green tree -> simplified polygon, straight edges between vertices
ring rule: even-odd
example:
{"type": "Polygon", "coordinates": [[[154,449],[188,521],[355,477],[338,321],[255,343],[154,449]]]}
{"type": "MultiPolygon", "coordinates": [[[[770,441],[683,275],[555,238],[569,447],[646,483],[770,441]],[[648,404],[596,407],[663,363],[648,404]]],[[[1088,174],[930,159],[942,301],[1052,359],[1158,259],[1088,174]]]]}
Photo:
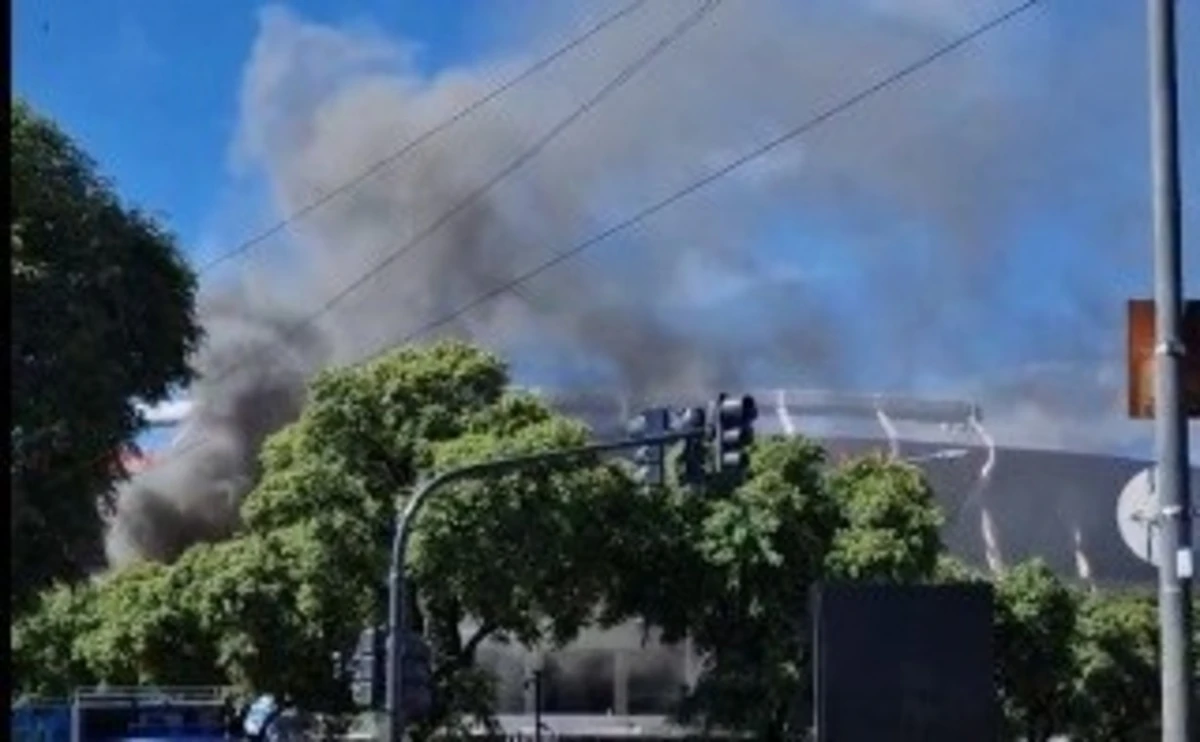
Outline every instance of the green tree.
{"type": "MultiPolygon", "coordinates": [[[[417,473],[497,456],[578,445],[588,437],[584,428],[556,415],[531,397],[506,393],[507,372],[497,357],[451,342],[426,349],[407,349],[365,366],[326,373],[314,383],[302,418],[267,444],[262,481],[244,504],[245,524],[252,533],[265,534],[307,523],[312,541],[336,563],[328,595],[312,602],[326,613],[313,619],[315,641],[326,653],[347,648],[360,628],[384,618],[382,579],[387,570],[393,514],[416,482],[417,473]]],[[[498,634],[526,643],[569,639],[590,619],[610,578],[605,558],[619,543],[618,520],[604,517],[632,503],[637,494],[617,467],[586,461],[535,468],[451,487],[434,498],[417,525],[409,569],[417,591],[417,622],[434,640],[439,722],[464,709],[482,711],[472,662],[482,640],[498,634]],[[466,637],[458,631],[471,618],[477,628],[466,637]]],[[[327,675],[327,664],[313,662],[313,677],[327,675]]],[[[306,585],[317,581],[315,575],[300,579],[306,585]]]]}
{"type": "MultiPolygon", "coordinates": [[[[808,605],[810,590],[816,581],[849,579],[905,582],[931,579],[937,562],[940,518],[928,484],[914,467],[875,456],[852,460],[829,471],[821,447],[803,438],[770,438],[756,446],[749,481],[729,492],[714,491],[701,498],[678,496],[661,500],[676,511],[656,518],[666,539],[661,551],[674,550],[676,557],[655,563],[669,565],[660,578],[676,585],[676,594],[664,602],[665,589],[650,594],[654,602],[643,609],[657,623],[684,620],[696,646],[712,663],[682,708],[683,715],[709,725],[748,730],[761,739],[792,738],[809,727],[811,639],[808,605]],[[654,615],[656,607],[687,606],[685,614],[654,615]]],[[[638,581],[652,581],[654,575],[631,573],[638,581]]]]}
{"type": "Polygon", "coordinates": [[[36,606],[12,624],[11,636],[13,689],[20,694],[33,696],[66,697],[75,686],[92,684],[96,681],[82,655],[80,641],[95,629],[101,618],[96,611],[96,589],[91,585],[70,586],[59,584],[40,595],[36,606]]]}
{"type": "Polygon", "coordinates": [[[710,726],[749,730],[761,739],[779,739],[806,727],[807,663],[810,655],[807,609],[810,587],[824,572],[824,559],[843,516],[824,478],[824,451],[812,441],[799,438],[770,438],[755,447],[749,481],[729,492],[712,491],[699,501],[682,496],[673,502],[684,511],[674,519],[683,524],[682,538],[676,538],[693,556],[683,573],[662,575],[675,583],[678,593],[671,602],[688,606],[687,628],[696,649],[712,661],[681,709],[684,717],[710,726]]]}
{"type": "Polygon", "coordinates": [[[938,558],[932,581],[938,583],[989,583],[988,576],[984,573],[947,553],[943,553],[938,558]]]}
{"type": "Polygon", "coordinates": [[[57,579],[75,580],[102,559],[102,519],[97,506],[122,474],[118,453],[142,427],[133,400],[158,401],[190,378],[187,360],[201,336],[193,315],[195,279],[167,233],[150,217],[121,203],[110,184],[97,175],[93,162],[56,126],[18,99],[13,106],[10,131],[12,227],[11,459],[11,593],[16,609],[26,606],[36,591],[57,579]]]}
{"type": "MultiPolygon", "coordinates": [[[[478,645],[488,636],[528,643],[569,641],[584,625],[643,617],[673,639],[687,634],[712,663],[681,711],[706,724],[751,730],[764,739],[779,739],[808,727],[809,587],[822,579],[931,580],[938,561],[938,517],[929,487],[914,468],[874,456],[830,469],[818,444],[799,438],[771,438],[758,443],[747,482],[698,494],[673,487],[645,495],[632,486],[622,466],[591,460],[545,466],[450,487],[432,501],[417,525],[409,567],[416,589],[415,621],[433,640],[437,689],[436,723],[453,725],[469,716],[490,714],[490,678],[472,667],[478,645]]],[[[420,473],[502,455],[583,443],[588,431],[527,396],[506,393],[507,371],[497,358],[459,343],[397,351],[371,364],[324,373],[312,384],[302,417],[270,440],[262,454],[262,479],[242,506],[243,528],[232,541],[194,547],[171,567],[143,566],[76,591],[59,591],[14,631],[21,687],[66,686],[71,678],[117,682],[178,682],[183,671],[169,657],[195,657],[191,682],[210,674],[248,689],[286,690],[308,705],[335,707],[347,700],[329,657],[352,646],[360,628],[381,621],[392,520],[420,473]],[[71,600],[88,608],[70,617],[71,600]]]]}
{"type": "Polygon", "coordinates": [[[826,560],[830,577],[837,579],[899,583],[914,583],[930,579],[936,573],[943,548],[939,534],[942,518],[931,486],[918,468],[910,464],[888,460],[877,454],[846,462],[833,472],[830,483],[834,498],[842,509],[843,517],[826,560]]]}
{"type": "Polygon", "coordinates": [[[115,685],[160,684],[173,685],[209,685],[222,682],[225,675],[214,664],[211,639],[203,633],[198,617],[187,600],[191,585],[181,584],[179,571],[161,565],[141,564],[89,583],[72,586],[60,585],[43,593],[37,606],[12,625],[13,673],[16,689],[26,694],[60,696],[69,694],[75,687],[103,682],[115,685]]]}
{"type": "Polygon", "coordinates": [[[1076,624],[1077,597],[1040,559],[1018,564],[995,581],[995,643],[997,685],[1006,720],[1012,733],[1021,735],[1030,742],[1042,742],[1066,730],[1070,721],[1074,672],[1073,643],[1076,624]]]}
{"type": "Polygon", "coordinates": [[[93,606],[98,620],[77,641],[77,652],[95,678],[116,685],[160,684],[165,685],[211,685],[221,677],[214,664],[207,639],[194,613],[185,601],[186,595],[171,568],[156,564],[140,564],[104,579],[96,593],[93,606]]]}
{"type": "MultiPolygon", "coordinates": [[[[38,612],[14,629],[24,688],[62,685],[59,675],[113,682],[180,682],[183,670],[163,658],[196,658],[190,680],[213,674],[245,689],[287,692],[309,707],[337,709],[348,701],[344,680],[334,670],[332,654],[352,648],[359,630],[384,619],[384,590],[395,507],[409,494],[419,472],[495,456],[581,444],[586,429],[553,413],[531,397],[506,393],[507,371],[496,357],[458,343],[402,350],[364,366],[329,371],[314,382],[302,418],[271,439],[263,453],[263,478],[243,505],[243,530],[231,541],[194,547],[173,565],[138,567],[81,590],[97,618],[60,629],[61,610],[38,612]]],[[[626,549],[620,516],[642,500],[618,466],[583,460],[569,465],[546,466],[449,488],[434,499],[418,524],[409,564],[418,596],[416,621],[434,640],[437,691],[436,723],[451,723],[466,713],[491,711],[486,678],[472,667],[476,648],[486,637],[503,635],[525,643],[567,640],[593,618],[612,579],[606,555],[626,549]],[[458,632],[469,618],[478,627],[468,636],[458,632]]]]}
{"type": "Polygon", "coordinates": [[[1112,594],[1098,593],[1089,596],[1082,602],[1075,646],[1077,672],[1075,678],[1076,711],[1071,737],[1085,741],[1122,740],[1134,741],[1159,739],[1160,687],[1158,652],[1158,620],[1156,604],[1152,597],[1133,594],[1112,594]]]}

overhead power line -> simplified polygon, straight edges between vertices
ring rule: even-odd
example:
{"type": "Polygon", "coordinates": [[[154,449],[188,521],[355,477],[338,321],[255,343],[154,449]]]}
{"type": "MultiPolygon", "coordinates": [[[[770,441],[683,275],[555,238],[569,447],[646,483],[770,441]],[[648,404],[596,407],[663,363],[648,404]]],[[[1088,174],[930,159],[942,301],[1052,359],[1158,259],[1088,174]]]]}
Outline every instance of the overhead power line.
{"type": "MultiPolygon", "coordinates": [[[[312,313],[296,321],[281,333],[286,340],[308,329],[387,268],[409,253],[489,192],[539,155],[550,144],[608,97],[626,84],[690,30],[724,0],[705,0],[652,46],[623,68],[595,93],[552,127],[516,157],[414,235],[339,290],[312,313]]],[[[252,352],[232,362],[213,377],[218,381],[224,379],[261,354],[252,352]]]]}
{"type": "MultiPolygon", "coordinates": [[[[811,131],[854,108],[865,101],[971,43],[1040,4],[1043,0],[1028,0],[995,16],[918,59],[869,85],[793,128],[731,160],[716,169],[669,194],[497,287],[484,293],[456,309],[429,322],[365,359],[374,358],[451,322],[477,307],[524,283],[681,201],[792,140],[811,131]]],[[[204,442],[202,437],[164,457],[161,461],[181,456],[204,442]]],[[[690,26],[686,21],[664,39],[676,36],[690,26]]],[[[360,286],[381,268],[377,267],[355,283],[360,286]]],[[[328,304],[312,318],[318,318],[328,311],[328,304]]],[[[712,3],[701,6],[701,13],[712,7],[712,3]]],[[[230,367],[226,373],[232,372],[236,367],[230,367]]]]}
{"type": "MultiPolygon", "coordinates": [[[[701,177],[567,249],[444,315],[427,323],[362,360],[369,361],[453,321],[461,316],[620,233],[690,196],[794,139],[817,128],[858,105],[998,28],[1039,4],[1043,0],[1029,0],[999,14],[914,61],[883,77],[776,137],[747,151],[701,177]]],[[[203,439],[198,440],[165,458],[174,458],[201,444],[203,439]]],[[[360,285],[378,269],[374,269],[356,283],[360,285]]]]}
{"type": "Polygon", "coordinates": [[[593,95],[556,124],[509,163],[471,191],[423,229],[336,293],[311,315],[298,322],[293,331],[299,331],[308,327],[361,288],[380,273],[417,247],[498,185],[539,155],[550,144],[612,94],[625,85],[660,55],[692,29],[724,0],[706,0],[647,50],[624,68],[593,95]]]}
{"type": "MultiPolygon", "coordinates": [[[[290,338],[310,328],[339,304],[360,289],[383,270],[416,247],[487,193],[536,157],[551,143],[607,98],[625,85],[694,27],[724,0],[705,0],[648,49],[624,67],[601,88],[506,165],[443,213],[426,227],[340,290],[313,313],[293,323],[281,333],[283,338],[290,338]]],[[[262,351],[252,350],[216,373],[211,380],[218,381],[224,379],[261,355],[262,351]]],[[[196,438],[190,443],[160,459],[159,463],[185,454],[203,443],[204,438],[196,438]]],[[[111,455],[106,452],[97,462],[111,455]]]]}
{"type": "Polygon", "coordinates": [[[911,63],[869,85],[795,127],[731,160],[694,181],[608,227],[444,315],[433,320],[375,353],[370,358],[376,357],[453,321],[476,308],[521,285],[698,192],[783,145],[822,125],[999,27],[1042,2],[1042,0],[1028,0],[994,17],[911,63]]]}
{"type": "Polygon", "coordinates": [[[243,254],[334,200],[348,193],[383,170],[400,160],[427,141],[456,124],[585,43],[621,19],[631,14],[645,4],[647,0],[634,0],[535,62],[490,92],[475,100],[457,112],[376,161],[357,174],[268,227],[200,266],[197,273],[205,273],[243,254]]]}

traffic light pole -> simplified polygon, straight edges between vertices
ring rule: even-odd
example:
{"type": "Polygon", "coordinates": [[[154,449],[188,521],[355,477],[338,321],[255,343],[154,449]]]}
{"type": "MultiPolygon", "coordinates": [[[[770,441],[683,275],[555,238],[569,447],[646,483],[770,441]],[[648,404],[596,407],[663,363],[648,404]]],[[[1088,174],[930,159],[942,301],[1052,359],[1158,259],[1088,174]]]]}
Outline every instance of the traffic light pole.
{"type": "Polygon", "coordinates": [[[653,445],[665,446],[677,442],[703,438],[708,433],[704,428],[668,432],[661,435],[592,444],[578,447],[503,458],[475,463],[448,470],[423,481],[409,499],[397,520],[392,546],[389,580],[389,622],[387,680],[387,708],[389,720],[388,739],[392,742],[403,742],[407,721],[402,695],[404,653],[409,627],[408,604],[408,587],[405,570],[405,560],[412,527],[417,515],[434,492],[456,481],[518,470],[534,464],[557,462],[603,453],[607,453],[653,445]]]}
{"type": "Polygon", "coordinates": [[[1180,180],[1178,142],[1175,0],[1148,0],[1147,9],[1152,172],[1156,335],[1155,360],[1155,435],[1157,450],[1157,487],[1160,511],[1159,546],[1159,610],[1161,630],[1162,738],[1165,742],[1192,741],[1195,722],[1192,707],[1192,684],[1189,639],[1191,558],[1191,510],[1189,486],[1188,433],[1181,395],[1182,368],[1186,349],[1180,339],[1182,279],[1180,228],[1180,180]]]}

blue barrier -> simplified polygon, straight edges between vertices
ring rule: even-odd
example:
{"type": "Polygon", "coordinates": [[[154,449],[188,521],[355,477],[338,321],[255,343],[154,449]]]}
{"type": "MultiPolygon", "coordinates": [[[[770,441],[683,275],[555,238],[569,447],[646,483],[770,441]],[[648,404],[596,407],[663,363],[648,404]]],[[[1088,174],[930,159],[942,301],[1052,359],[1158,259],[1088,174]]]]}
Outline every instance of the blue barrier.
{"type": "Polygon", "coordinates": [[[11,709],[10,724],[13,742],[71,742],[71,708],[69,704],[32,704],[11,709]]]}

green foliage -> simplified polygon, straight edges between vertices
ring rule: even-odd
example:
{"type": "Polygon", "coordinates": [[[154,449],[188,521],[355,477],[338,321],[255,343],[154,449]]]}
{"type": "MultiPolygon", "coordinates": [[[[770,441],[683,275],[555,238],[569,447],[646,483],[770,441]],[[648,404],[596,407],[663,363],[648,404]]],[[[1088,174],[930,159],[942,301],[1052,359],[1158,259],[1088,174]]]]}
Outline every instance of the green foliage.
{"type": "Polygon", "coordinates": [[[824,453],[815,443],[802,439],[771,438],[754,447],[751,473],[746,483],[729,493],[713,492],[703,504],[694,533],[695,558],[689,575],[667,577],[679,580],[680,599],[690,606],[690,630],[695,648],[714,660],[683,708],[684,714],[710,725],[751,730],[764,739],[796,731],[795,717],[803,710],[807,677],[805,666],[810,653],[806,617],[810,587],[822,575],[822,556],[827,552],[842,514],[823,478],[824,453]]]}
{"type": "Polygon", "coordinates": [[[1132,742],[1159,739],[1160,685],[1158,655],[1158,616],[1155,602],[1146,596],[1117,594],[1088,596],[1081,605],[1075,654],[1077,669],[1075,674],[1076,712],[1071,738],[1086,741],[1128,740],[1132,742]]]}
{"type": "Polygon", "coordinates": [[[68,695],[74,686],[95,683],[95,677],[82,657],[80,641],[96,628],[100,620],[96,610],[97,592],[88,587],[59,584],[41,594],[35,611],[30,611],[13,625],[11,636],[13,677],[16,681],[14,690],[32,696],[62,697],[68,695]]]}
{"type": "MultiPolygon", "coordinates": [[[[657,579],[675,584],[676,593],[668,603],[666,587],[653,598],[671,606],[688,606],[684,617],[696,648],[710,657],[712,664],[682,709],[684,716],[715,726],[744,729],[763,739],[792,738],[808,729],[811,651],[808,606],[811,587],[819,580],[861,579],[887,581],[931,580],[940,548],[937,529],[939,518],[930,490],[918,471],[907,465],[873,456],[850,461],[829,471],[822,448],[806,439],[777,437],[764,440],[752,451],[752,470],[745,484],[729,492],[711,492],[700,502],[680,496],[661,500],[665,512],[657,522],[673,526],[663,536],[676,555],[657,579]]],[[[670,623],[645,606],[655,623],[670,623]]],[[[643,573],[639,580],[656,579],[643,573]]]]}
{"type": "Polygon", "coordinates": [[[116,453],[133,440],[141,424],[132,400],[158,401],[191,376],[186,362],[201,336],[193,316],[195,279],[167,233],[151,217],[121,204],[111,185],[99,177],[91,160],[57,127],[18,99],[14,104],[10,127],[12,224],[10,229],[12,309],[11,376],[12,597],[17,610],[25,608],[38,590],[57,580],[76,580],[102,558],[102,523],[96,499],[104,499],[122,472],[116,453]]]}
{"type": "Polygon", "coordinates": [[[1077,597],[1042,561],[1035,560],[1018,565],[1002,575],[995,583],[995,641],[997,685],[1006,719],[1013,732],[1021,734],[1031,742],[1040,742],[1064,731],[1070,718],[1074,670],[1072,648],[1076,624],[1077,597]]]}
{"type": "MultiPolygon", "coordinates": [[[[925,479],[910,465],[871,455],[830,468],[819,445],[801,438],[768,438],[755,445],[749,477],[740,486],[695,493],[671,487],[649,496],[633,486],[623,467],[593,459],[533,467],[449,486],[432,500],[418,522],[408,564],[416,589],[414,622],[434,645],[435,716],[417,732],[426,736],[436,724],[452,730],[491,713],[492,678],[472,665],[480,641],[497,636],[524,643],[565,642],[593,620],[607,625],[637,616],[662,629],[667,640],[688,636],[709,661],[680,714],[703,724],[743,729],[764,740],[801,737],[809,724],[810,588],[820,580],[858,580],[910,583],[985,579],[942,553],[938,538],[939,514],[925,479]]],[[[505,366],[494,356],[455,342],[402,350],[364,366],[330,371],[314,381],[302,418],[272,438],[262,454],[263,478],[242,505],[243,528],[233,541],[194,547],[171,566],[143,565],[80,587],[56,586],[12,629],[14,680],[25,693],[65,693],[74,685],[92,683],[234,683],[245,691],[287,692],[312,710],[342,711],[350,700],[331,655],[351,648],[361,628],[382,621],[392,523],[421,474],[461,464],[581,444],[589,433],[529,396],[508,393],[505,366]]],[[[1067,730],[1082,739],[1139,739],[1157,702],[1156,629],[1152,605],[1129,597],[1079,599],[1041,563],[1020,565],[996,580],[997,682],[1013,731],[1037,740],[1067,730]]]]}
{"type": "MultiPolygon", "coordinates": [[[[607,556],[620,544],[614,528],[598,527],[597,518],[606,512],[616,514],[632,503],[638,492],[616,468],[583,461],[521,468],[519,472],[462,483],[428,505],[413,545],[413,573],[419,584],[440,586],[429,610],[439,616],[445,604],[454,606],[459,619],[469,615],[528,645],[545,638],[564,643],[589,623],[609,581],[607,556]]],[[[442,446],[437,450],[438,469],[446,469],[472,461],[583,445],[588,433],[580,425],[547,416],[546,420],[506,433],[503,419],[442,446]]],[[[525,409],[522,404],[511,404],[509,409],[525,409]]]]}
{"type": "Polygon", "coordinates": [[[933,582],[940,584],[947,583],[975,583],[988,582],[988,576],[978,570],[947,554],[939,554],[934,571],[933,582]]]}
{"type": "Polygon", "coordinates": [[[935,572],[942,549],[939,532],[943,517],[934,500],[932,488],[920,470],[911,464],[888,461],[876,455],[849,461],[831,476],[830,486],[844,513],[844,523],[837,533],[827,560],[831,575],[853,580],[910,583],[927,579],[935,572]]]}
{"type": "MultiPolygon", "coordinates": [[[[193,547],[172,566],[145,565],[105,579],[84,590],[54,592],[34,615],[14,627],[20,684],[27,689],[62,688],[81,682],[231,682],[244,689],[286,692],[310,707],[338,710],[348,701],[344,679],[334,672],[332,654],[351,648],[361,628],[383,619],[383,592],[394,512],[415,485],[418,472],[504,455],[577,445],[588,437],[585,429],[554,414],[531,397],[506,394],[506,369],[496,357],[456,342],[402,350],[369,364],[325,373],[313,383],[302,418],[272,438],[264,450],[262,480],[242,505],[243,531],[231,542],[193,547]],[[65,615],[72,600],[90,606],[77,617],[65,615]]],[[[623,513],[638,508],[636,492],[618,467],[593,460],[532,469],[449,488],[434,498],[418,523],[409,564],[419,595],[417,620],[433,638],[441,722],[465,711],[486,711],[488,697],[478,693],[483,678],[471,667],[478,644],[489,635],[503,634],[525,642],[567,640],[589,621],[613,580],[606,556],[628,547],[621,529],[596,527],[598,523],[619,523],[623,513]],[[457,629],[470,617],[481,626],[473,636],[462,638],[457,629]]]]}

